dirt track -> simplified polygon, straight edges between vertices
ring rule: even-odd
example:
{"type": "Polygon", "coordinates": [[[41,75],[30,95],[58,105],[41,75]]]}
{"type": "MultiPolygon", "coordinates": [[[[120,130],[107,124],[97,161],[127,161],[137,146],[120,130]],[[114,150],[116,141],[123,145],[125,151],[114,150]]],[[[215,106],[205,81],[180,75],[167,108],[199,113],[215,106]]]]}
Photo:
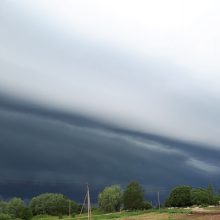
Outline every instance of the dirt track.
{"type": "Polygon", "coordinates": [[[139,216],[128,218],[123,218],[123,220],[157,220],[167,220],[171,219],[176,220],[220,220],[220,214],[200,214],[182,215],[171,215],[173,216],[166,214],[156,214],[158,215],[153,214],[153,215],[148,214],[146,215],[139,216]]]}
{"type": "Polygon", "coordinates": [[[219,209],[215,209],[211,210],[200,208],[193,208],[192,210],[192,214],[183,216],[184,217],[176,218],[180,220],[182,219],[186,219],[201,220],[220,220],[220,211],[219,209]]]}
{"type": "Polygon", "coordinates": [[[128,218],[122,218],[122,220],[162,220],[170,220],[168,219],[177,220],[216,220],[220,220],[220,210],[209,210],[201,208],[196,208],[192,209],[192,214],[177,214],[159,213],[150,213],[137,216],[133,216],[128,218]]]}
{"type": "Polygon", "coordinates": [[[179,216],[173,219],[181,220],[185,220],[189,219],[194,220],[220,220],[220,214],[190,214],[192,215],[187,215],[179,216]]]}

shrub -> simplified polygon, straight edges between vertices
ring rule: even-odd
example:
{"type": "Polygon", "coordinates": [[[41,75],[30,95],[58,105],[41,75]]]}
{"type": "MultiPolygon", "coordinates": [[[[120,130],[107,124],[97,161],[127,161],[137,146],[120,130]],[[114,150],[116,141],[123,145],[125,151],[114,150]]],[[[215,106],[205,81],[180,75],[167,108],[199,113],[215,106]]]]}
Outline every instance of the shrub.
{"type": "Polygon", "coordinates": [[[210,196],[207,190],[202,188],[196,188],[198,189],[193,189],[191,192],[191,201],[193,205],[200,205],[207,206],[209,204],[210,200],[210,196]]]}
{"type": "Polygon", "coordinates": [[[152,208],[152,204],[150,202],[146,201],[144,201],[143,204],[143,209],[146,210],[147,210],[152,208]]]}
{"type": "Polygon", "coordinates": [[[33,215],[31,209],[26,207],[27,208],[24,208],[22,213],[21,218],[25,220],[29,220],[32,219],[33,215]]]}
{"type": "Polygon", "coordinates": [[[0,220],[11,220],[12,219],[10,215],[8,214],[0,213],[0,220]]]}
{"type": "Polygon", "coordinates": [[[42,214],[55,215],[59,216],[60,215],[65,215],[69,214],[69,203],[70,201],[71,208],[71,212],[74,213],[78,213],[78,210],[79,208],[76,202],[72,201],[71,201],[63,195],[62,194],[50,193],[46,193],[35,197],[33,197],[29,204],[33,214],[36,215],[42,214]]]}
{"type": "Polygon", "coordinates": [[[171,192],[169,197],[165,203],[166,206],[180,207],[184,207],[192,205],[191,204],[191,191],[192,187],[190,186],[176,186],[171,192]]]}
{"type": "Polygon", "coordinates": [[[25,208],[25,205],[22,199],[18,198],[13,198],[8,202],[7,207],[7,211],[9,215],[13,217],[13,219],[18,218],[22,218],[22,215],[25,208]]]}

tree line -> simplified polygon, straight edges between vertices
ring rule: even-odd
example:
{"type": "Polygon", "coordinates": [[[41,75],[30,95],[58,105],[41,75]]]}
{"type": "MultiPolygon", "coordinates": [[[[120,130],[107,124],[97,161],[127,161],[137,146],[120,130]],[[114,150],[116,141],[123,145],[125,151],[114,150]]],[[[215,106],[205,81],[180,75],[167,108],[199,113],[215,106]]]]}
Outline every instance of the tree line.
{"type": "Polygon", "coordinates": [[[178,186],[173,189],[165,202],[165,206],[170,207],[170,206],[175,207],[183,207],[195,205],[200,206],[216,205],[220,205],[220,191],[219,193],[215,193],[211,184],[209,184],[207,188],[194,188],[190,186],[178,186]]]}
{"type": "MultiPolygon", "coordinates": [[[[56,216],[73,215],[80,213],[82,206],[74,201],[61,194],[53,193],[45,193],[32,198],[27,204],[21,198],[13,198],[7,201],[0,200],[0,220],[5,220],[18,219],[29,220],[36,215],[49,215],[56,216]]],[[[112,185],[104,188],[98,195],[98,209],[104,212],[116,212],[122,210],[146,210],[152,208],[152,204],[144,199],[144,188],[139,183],[134,181],[129,183],[124,190],[118,185],[112,185]]],[[[178,186],[172,189],[168,197],[163,204],[164,207],[185,207],[195,205],[200,205],[204,206],[211,205],[219,205],[220,195],[214,192],[213,188],[210,184],[207,188],[194,188],[190,186],[178,186]]]]}
{"type": "Polygon", "coordinates": [[[19,220],[23,219],[24,220],[29,220],[35,215],[47,215],[60,216],[67,215],[71,212],[73,214],[77,214],[81,208],[79,204],[78,204],[74,201],[69,199],[65,196],[61,194],[53,193],[45,193],[43,194],[42,194],[32,198],[29,203],[25,203],[21,198],[13,198],[8,201],[0,201],[0,220],[10,220],[14,219],[19,220]]]}
{"type": "MultiPolygon", "coordinates": [[[[119,185],[113,185],[104,189],[99,195],[98,200],[99,208],[104,211],[107,212],[119,211],[120,208],[123,208],[125,210],[144,210],[152,208],[152,204],[148,201],[144,201],[144,190],[141,185],[137,182],[130,182],[123,193],[119,185]]],[[[178,186],[172,189],[168,197],[162,205],[164,207],[188,207],[193,205],[200,206],[216,205],[220,205],[220,193],[215,193],[213,189],[212,185],[210,185],[206,188],[195,188],[188,186],[182,185],[184,186],[178,186]]]]}

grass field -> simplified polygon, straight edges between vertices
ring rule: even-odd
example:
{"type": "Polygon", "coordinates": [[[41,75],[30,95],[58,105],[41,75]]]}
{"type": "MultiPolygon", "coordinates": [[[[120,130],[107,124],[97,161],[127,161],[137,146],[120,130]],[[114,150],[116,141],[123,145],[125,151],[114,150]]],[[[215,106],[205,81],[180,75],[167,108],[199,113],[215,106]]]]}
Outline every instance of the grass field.
{"type": "MultiPolygon", "coordinates": [[[[92,220],[119,219],[123,220],[127,219],[132,220],[132,219],[137,220],[137,219],[150,220],[167,220],[184,219],[184,216],[190,215],[191,211],[192,210],[180,209],[162,209],[160,210],[152,209],[147,211],[142,211],[124,212],[126,211],[121,212],[105,214],[96,211],[92,213],[92,220]]],[[[87,219],[87,214],[82,214],[84,215],[78,215],[74,217],[69,218],[68,216],[65,216],[61,219],[66,220],[78,220],[76,219],[82,220],[87,219]]],[[[55,220],[59,219],[58,217],[50,216],[37,216],[32,220],[55,220]]]]}
{"type": "MultiPolygon", "coordinates": [[[[124,211],[115,213],[110,213],[106,214],[99,212],[101,211],[96,210],[92,212],[92,220],[106,220],[110,219],[127,220],[139,220],[137,219],[146,220],[220,220],[220,207],[216,207],[218,208],[207,209],[209,208],[203,208],[181,209],[177,208],[169,209],[152,209],[145,211],[138,211],[128,212],[124,211]]],[[[62,220],[86,220],[87,218],[87,214],[83,214],[81,215],[77,215],[73,217],[64,216],[63,215],[62,220]]],[[[32,219],[35,220],[59,220],[59,217],[55,216],[36,216],[32,219]]]]}

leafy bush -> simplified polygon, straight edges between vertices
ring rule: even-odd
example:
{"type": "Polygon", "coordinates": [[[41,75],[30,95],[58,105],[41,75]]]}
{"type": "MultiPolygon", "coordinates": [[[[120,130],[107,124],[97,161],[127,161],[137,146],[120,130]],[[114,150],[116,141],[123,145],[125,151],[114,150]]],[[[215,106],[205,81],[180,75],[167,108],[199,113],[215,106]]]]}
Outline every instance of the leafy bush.
{"type": "Polygon", "coordinates": [[[220,196],[213,196],[213,204],[215,205],[219,205],[220,197],[220,196]]]}
{"type": "Polygon", "coordinates": [[[22,214],[23,214],[25,208],[25,204],[23,200],[19,198],[13,198],[10,200],[9,201],[7,205],[7,213],[11,216],[12,216],[13,219],[18,218],[22,218],[22,214]]]}
{"type": "Polygon", "coordinates": [[[210,200],[210,196],[207,190],[202,188],[196,188],[198,189],[193,189],[191,192],[191,201],[193,205],[200,205],[207,206],[209,204],[210,200]]]}
{"type": "Polygon", "coordinates": [[[28,220],[32,219],[33,215],[31,209],[26,207],[25,209],[24,207],[21,217],[23,220],[28,220]]]}
{"type": "Polygon", "coordinates": [[[0,220],[11,220],[12,219],[10,215],[8,214],[0,213],[0,220]]]}
{"type": "Polygon", "coordinates": [[[7,214],[8,210],[6,209],[8,209],[7,204],[8,206],[7,202],[3,201],[0,201],[0,213],[2,213],[7,214]]]}
{"type": "Polygon", "coordinates": [[[78,206],[76,202],[70,200],[63,195],[62,194],[50,193],[46,193],[35,197],[33,197],[29,204],[33,214],[36,215],[43,214],[54,215],[58,216],[61,215],[65,215],[69,214],[69,203],[71,208],[71,213],[78,213],[79,206],[78,206]]]}
{"type": "Polygon", "coordinates": [[[190,206],[191,204],[191,191],[192,187],[190,186],[177,186],[171,191],[170,195],[165,204],[167,206],[179,207],[183,207],[190,206]]]}
{"type": "Polygon", "coordinates": [[[147,201],[144,201],[143,203],[143,207],[141,207],[145,210],[151,209],[152,207],[151,203],[147,201]]]}

